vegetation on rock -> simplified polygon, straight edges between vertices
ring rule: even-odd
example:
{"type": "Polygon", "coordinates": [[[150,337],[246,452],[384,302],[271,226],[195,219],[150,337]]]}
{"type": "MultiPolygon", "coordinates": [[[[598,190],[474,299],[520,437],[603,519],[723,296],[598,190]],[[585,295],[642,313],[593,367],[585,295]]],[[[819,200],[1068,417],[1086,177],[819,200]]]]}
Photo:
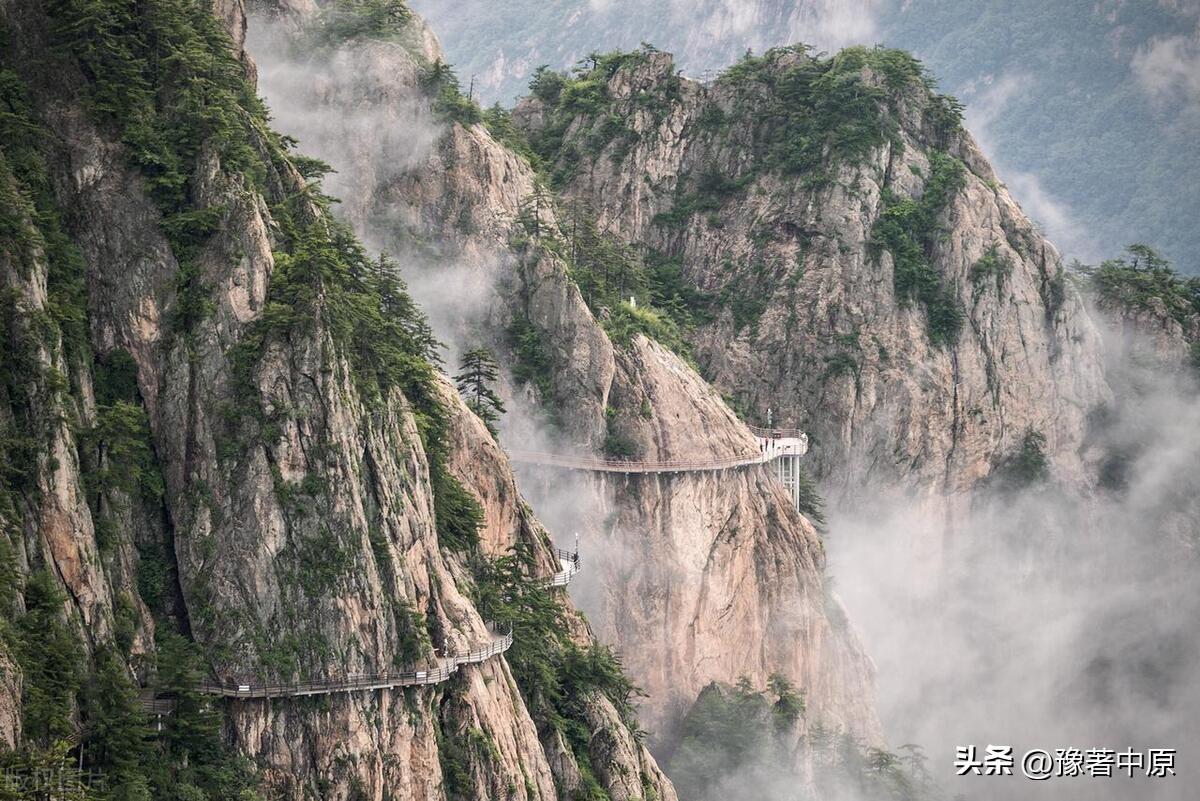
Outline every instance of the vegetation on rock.
{"type": "Polygon", "coordinates": [[[506,409],[493,387],[499,376],[499,368],[491,352],[485,348],[478,347],[467,350],[460,359],[460,371],[456,377],[456,385],[465,402],[472,412],[482,420],[492,434],[496,435],[496,424],[506,409]]]}
{"type": "Polygon", "coordinates": [[[941,231],[941,214],[952,198],[964,185],[964,166],[948,154],[934,152],[930,158],[930,174],[922,195],[915,199],[902,199],[885,192],[883,210],[872,231],[871,245],[878,252],[886,249],[892,256],[895,294],[902,301],[917,301],[925,308],[929,340],[938,345],[952,345],[957,341],[965,316],[954,287],[933,266],[931,257],[941,231]]]}
{"type": "Polygon", "coordinates": [[[1078,270],[1086,277],[1089,285],[1103,303],[1118,309],[1156,311],[1160,310],[1188,330],[1200,315],[1200,277],[1179,275],[1155,249],[1143,244],[1135,244],[1128,247],[1126,256],[1105,261],[1097,266],[1079,266],[1078,270]]]}

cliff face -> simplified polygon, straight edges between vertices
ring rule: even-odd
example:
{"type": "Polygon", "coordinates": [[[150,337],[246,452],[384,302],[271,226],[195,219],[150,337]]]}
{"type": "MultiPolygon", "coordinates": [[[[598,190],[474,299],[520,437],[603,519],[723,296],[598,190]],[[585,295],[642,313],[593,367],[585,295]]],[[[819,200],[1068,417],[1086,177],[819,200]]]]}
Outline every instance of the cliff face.
{"type": "MultiPolygon", "coordinates": [[[[505,146],[503,125],[450,114],[431,74],[439,54],[416,51],[402,42],[356,41],[328,54],[283,57],[281,44],[252,30],[250,45],[261,67],[264,92],[276,115],[337,169],[339,182],[363,188],[341,211],[363,237],[429,262],[428,276],[413,280],[420,298],[439,312],[454,344],[494,343],[511,373],[506,391],[512,411],[502,433],[516,447],[566,448],[577,454],[610,452],[616,445],[644,461],[713,459],[758,452],[758,443],[712,388],[679,356],[645,336],[615,337],[584,300],[560,237],[570,223],[539,183],[528,162],[505,146]],[[380,120],[406,120],[381,137],[362,139],[356,133],[380,120]],[[428,122],[440,113],[441,125],[431,138],[428,122]],[[557,421],[548,429],[532,420],[541,416],[557,421]]],[[[764,467],[717,473],[602,481],[531,470],[527,476],[533,499],[560,531],[579,530],[587,565],[580,597],[602,641],[616,645],[636,683],[648,693],[641,706],[644,723],[662,742],[707,683],[748,677],[760,688],[777,672],[806,692],[810,725],[818,722],[878,742],[881,734],[871,705],[872,668],[824,584],[822,546],[810,522],[794,511],[764,467]]]]}
{"type": "Polygon", "coordinates": [[[709,85],[678,78],[668,54],[642,51],[606,62],[583,77],[600,99],[588,106],[547,85],[519,107],[516,115],[555,165],[567,195],[595,208],[602,224],[680,264],[683,278],[708,304],[691,337],[703,374],[755,417],[808,430],[823,483],[843,505],[870,503],[882,495],[916,494],[936,518],[990,473],[1030,430],[1045,435],[1057,475],[1085,483],[1079,452],[1089,411],[1108,398],[1098,334],[1063,272],[1058,255],[1028,221],[954,117],[954,108],[924,87],[918,67],[889,51],[848,51],[824,60],[790,48],[744,62],[709,85]]]}
{"type": "Polygon", "coordinates": [[[1092,260],[1109,257],[1130,242],[1152,242],[1187,273],[1197,273],[1200,242],[1179,220],[1197,216],[1199,162],[1187,144],[1197,106],[1185,77],[1195,73],[1198,5],[1174,0],[1142,4],[1103,0],[1082,8],[1070,2],[1026,2],[1001,8],[980,0],[950,5],[931,0],[884,2],[874,0],[697,0],[688,4],[622,1],[545,3],[517,0],[499,5],[482,0],[417,0],[412,4],[436,29],[460,75],[477,75],[476,86],[489,103],[496,99],[507,105],[526,94],[530,77],[540,64],[566,71],[595,52],[631,50],[648,41],[671,53],[689,77],[710,76],[728,67],[744,54],[802,41],[830,54],[847,45],[880,42],[917,54],[938,78],[939,84],[970,107],[973,128],[1032,217],[1047,225],[1050,238],[1071,257],[1092,260]],[[1140,142],[1140,159],[1126,160],[1127,142],[1140,142]]]}
{"type": "MultiPolygon", "coordinates": [[[[3,141],[0,273],[4,291],[3,495],[5,640],[0,722],[5,743],[19,743],[23,715],[29,744],[82,737],[90,761],[114,756],[94,743],[97,709],[70,675],[106,675],[136,704],[136,684],[162,681],[162,636],[175,629],[196,642],[206,671],[233,682],[336,680],[347,674],[384,672],[481,647],[493,637],[479,610],[482,582],[469,546],[450,537],[478,537],[484,555],[522,545],[530,589],[559,568],[546,533],[517,493],[507,462],[489,434],[430,367],[421,321],[382,264],[372,269],[351,236],[336,226],[253,100],[253,63],[241,53],[245,23],[241,2],[217,3],[215,19],[185,3],[96,15],[68,2],[52,20],[40,3],[7,2],[2,9],[6,106],[22,115],[3,141]],[[69,687],[53,706],[27,690],[44,691],[34,640],[23,634],[37,614],[63,628],[73,660],[51,676],[69,687]],[[139,47],[163,46],[183,86],[141,67],[139,47]],[[100,674],[111,652],[118,655],[114,674],[100,674]]],[[[257,765],[255,781],[270,797],[552,799],[590,784],[614,798],[674,798],[674,792],[603,687],[574,676],[573,706],[558,714],[580,721],[589,737],[567,739],[546,718],[547,699],[523,695],[523,680],[498,656],[429,687],[256,701],[223,701],[225,742],[257,765]]],[[[180,756],[186,703],[180,701],[140,775],[135,749],[95,765],[140,793],[178,791],[192,781],[209,797],[230,797],[209,751],[180,756]]],[[[550,657],[594,645],[578,614],[548,590],[540,591],[569,634],[539,641],[550,657]]],[[[126,723],[135,732],[141,707],[131,706],[126,723]]],[[[528,659],[528,644],[514,647],[509,659],[528,659]]],[[[42,631],[46,652],[61,644],[42,631]]]]}
{"type": "MultiPolygon", "coordinates": [[[[615,231],[658,268],[650,294],[661,311],[678,321],[704,375],[751,418],[804,428],[814,443],[811,462],[839,507],[833,530],[852,613],[859,613],[880,671],[884,721],[908,740],[948,754],[955,731],[973,730],[1070,739],[1103,728],[1129,740],[1146,727],[1145,700],[1164,691],[1180,707],[1196,703],[1190,674],[1171,670],[1173,657],[1148,658],[1157,678],[1127,664],[1127,655],[1147,653],[1143,628],[1118,626],[1098,642],[1087,624],[1051,612],[1061,627],[1044,641],[1046,610],[1063,603],[1129,620],[1155,605],[1158,588],[1174,599],[1191,598],[1196,552],[1195,464],[1195,382],[1182,367],[1195,317],[1195,285],[1176,279],[1136,248],[1141,263],[1070,272],[1009,196],[960,125],[953,103],[932,93],[915,63],[893,51],[851,49],[828,59],[791,48],[744,60],[710,84],[677,77],[669,56],[652,50],[600,56],[573,76],[540,75],[513,115],[566,198],[593,210],[600,228],[615,231]],[[1095,703],[1115,673],[1127,680],[1131,710],[1111,715],[1095,703]],[[1077,285],[1098,281],[1100,315],[1086,307],[1077,285]],[[1045,704],[1065,687],[1079,688],[1076,699],[1045,704]]],[[[1192,653],[1195,617],[1182,609],[1151,636],[1160,648],[1192,653]]]]}

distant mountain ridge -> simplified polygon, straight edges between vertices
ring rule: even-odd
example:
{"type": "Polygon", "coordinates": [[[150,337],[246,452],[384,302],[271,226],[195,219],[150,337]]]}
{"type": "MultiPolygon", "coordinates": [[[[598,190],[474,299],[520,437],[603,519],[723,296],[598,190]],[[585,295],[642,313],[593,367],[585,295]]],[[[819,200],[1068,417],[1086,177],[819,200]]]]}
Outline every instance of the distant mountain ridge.
{"type": "Polygon", "coordinates": [[[921,0],[856,0],[852,3],[706,0],[699,3],[560,0],[553,3],[448,3],[443,0],[417,0],[413,5],[439,33],[452,64],[483,102],[509,104],[522,93],[537,65],[566,68],[593,51],[636,48],[643,40],[674,54],[683,73],[695,77],[729,66],[749,48],[759,53],[772,46],[803,42],[831,52],[851,43],[879,43],[911,50],[925,61],[944,89],[965,101],[970,126],[1019,201],[1068,257],[1094,262],[1114,255],[1131,242],[1147,242],[1162,251],[1185,273],[1200,272],[1200,233],[1191,222],[1200,214],[1200,150],[1194,136],[1200,116],[1200,36],[1197,32],[1200,4],[1192,0],[1131,4],[1106,0],[1084,7],[1070,3],[921,0]]]}

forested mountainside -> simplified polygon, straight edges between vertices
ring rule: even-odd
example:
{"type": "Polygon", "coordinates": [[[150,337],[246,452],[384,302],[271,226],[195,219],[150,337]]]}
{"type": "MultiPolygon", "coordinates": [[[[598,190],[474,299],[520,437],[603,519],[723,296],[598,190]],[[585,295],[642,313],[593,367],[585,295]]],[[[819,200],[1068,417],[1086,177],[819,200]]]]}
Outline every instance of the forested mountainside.
{"type": "Polygon", "coordinates": [[[432,22],[461,76],[474,78],[476,97],[506,104],[525,93],[530,74],[540,65],[566,70],[592,52],[635,49],[644,40],[673,53],[688,76],[699,77],[720,71],[747,52],[804,42],[831,53],[850,44],[884,44],[909,50],[924,60],[943,88],[965,102],[972,127],[1020,201],[1070,258],[1105,259],[1129,242],[1150,242],[1188,273],[1200,271],[1200,243],[1189,220],[1200,214],[1200,149],[1193,143],[1200,107],[1195,76],[1200,70],[1200,5],[1193,0],[1132,3],[1019,2],[907,0],[699,2],[610,2],[498,3],[415,0],[414,7],[432,22]]]}
{"type": "MultiPolygon", "coordinates": [[[[1193,743],[1187,710],[1197,710],[1195,556],[1198,536],[1196,363],[1200,288],[1143,245],[1093,267],[1069,268],[1016,203],[963,127],[961,109],[909,54],[877,47],[817,55],[799,44],[742,59],[705,84],[680,77],[671,56],[648,46],[594,56],[571,73],[540,70],[517,107],[482,109],[452,70],[434,32],[401,0],[4,0],[0,5],[0,320],[0,730],[3,766],[26,776],[53,765],[84,799],[644,799],[934,799],[946,796],[930,779],[960,736],[1054,744],[1193,743]],[[750,423],[805,429],[812,448],[793,500],[770,468],[750,423]],[[472,363],[497,394],[465,403],[445,375],[472,363]],[[561,472],[562,459],[607,469],[561,472]],[[556,549],[577,538],[584,561],[556,549]]],[[[1178,782],[1153,797],[1183,799],[1194,783],[1178,782]]],[[[1118,780],[1099,797],[1129,797],[1118,780]]]]}
{"type": "MultiPolygon", "coordinates": [[[[1165,597],[1185,597],[1195,538],[1194,515],[1181,485],[1158,481],[1163,463],[1181,467],[1196,456],[1185,412],[1152,431],[1130,424],[1143,395],[1130,394],[1110,318],[1091,315],[1085,301],[1103,284],[1130,332],[1166,329],[1182,386],[1149,399],[1176,413],[1193,398],[1183,329],[1194,313],[1194,285],[1144,258],[1097,267],[1093,278],[1068,268],[1012,199],[963,129],[955,101],[937,94],[920,65],[898,51],[852,49],[830,58],[792,47],[739,63],[706,87],[677,76],[668,56],[651,48],[599,56],[568,76],[543,71],[515,112],[477,108],[423,29],[407,41],[429,63],[414,60],[385,32],[366,33],[328,57],[268,39],[256,44],[266,94],[280,119],[339,172],[329,180],[357,189],[341,212],[361,234],[424,265],[417,292],[458,348],[498,341],[507,378],[501,435],[516,444],[636,460],[726,455],[741,447],[727,414],[672,352],[698,368],[737,413],[755,422],[802,423],[814,440],[813,468],[831,495],[842,584],[869,614],[887,663],[888,725],[944,750],[951,721],[982,721],[997,696],[970,690],[991,680],[1019,699],[1000,720],[1007,732],[1027,718],[1044,731],[1140,731],[1134,709],[1159,697],[1141,678],[1148,666],[1107,652],[1144,647],[1143,634],[1119,625],[1102,643],[1090,641],[1074,610],[1090,606],[1118,619],[1145,614],[1165,597]],[[1130,701],[1099,715],[1083,688],[1054,720],[1045,710],[1063,682],[1091,689],[1101,662],[1108,677],[1131,685],[1130,701]],[[1036,636],[1038,609],[1067,597],[1060,642],[1071,642],[1070,659],[1036,636]],[[1134,593],[1095,598],[1081,586],[1102,588],[1131,563],[1141,564],[1134,593]],[[1028,646],[1032,659],[997,682],[1002,641],[1028,646]],[[1144,546],[1181,555],[1170,570],[1155,574],[1144,546]]],[[[655,747],[683,787],[731,793],[748,771],[713,732],[760,730],[758,695],[775,670],[807,692],[808,755],[821,755],[828,723],[862,722],[859,662],[805,622],[794,656],[766,652],[788,598],[830,592],[832,577],[778,580],[776,520],[737,484],[688,478],[568,481],[529,470],[524,481],[535,506],[562,531],[581,529],[599,564],[575,586],[603,641],[618,643],[633,676],[650,694],[641,704],[655,747]],[[739,558],[747,526],[767,532],[749,564],[739,558]],[[720,636],[731,605],[747,639],[720,636]],[[730,685],[748,667],[754,671],[739,695],[730,685]]],[[[1154,633],[1185,654],[1193,637],[1188,613],[1177,610],[1154,633]]],[[[1194,688],[1163,664],[1172,679],[1164,695],[1186,705],[1194,688]]],[[[811,490],[802,507],[816,520],[820,503],[811,490]]],[[[839,629],[840,605],[824,614],[839,629]]]]}
{"type": "MultiPolygon", "coordinates": [[[[610,302],[616,282],[598,299],[581,272],[609,261],[615,271],[638,269],[615,238],[601,234],[583,212],[571,212],[548,190],[506,112],[483,112],[462,93],[430,35],[415,18],[400,30],[357,31],[323,52],[304,46],[333,19],[330,9],[270,5],[249,38],[264,92],[278,121],[338,171],[329,179],[348,200],[339,211],[366,240],[382,243],[418,269],[412,284],[458,353],[480,343],[496,344],[507,375],[501,437],[515,445],[650,462],[721,460],[756,451],[759,445],[722,400],[670,346],[681,343],[651,325],[659,317],[610,302]]],[[[778,746],[772,736],[748,753],[777,762],[775,772],[813,791],[826,779],[824,763],[814,770],[811,731],[822,737],[820,749],[841,748],[861,765],[884,744],[871,703],[872,670],[823,575],[824,552],[812,523],[793,509],[773,478],[758,470],[570,481],[535,469],[524,476],[535,507],[563,531],[579,531],[590,568],[575,582],[600,638],[618,648],[633,680],[647,693],[638,706],[656,752],[670,757],[678,746],[689,712],[707,686],[745,683],[746,696],[781,706],[778,746]]],[[[698,727],[714,737],[710,719],[698,727]]]]}
{"type": "Polygon", "coordinates": [[[564,594],[545,581],[559,568],[547,534],[518,496],[506,459],[484,427],[439,377],[433,338],[390,261],[372,256],[328,213],[329,199],[302,174],[312,169],[269,124],[241,51],[242,4],[166,0],[138,3],[4,2],[0,182],[4,341],[2,369],[3,690],[0,702],[5,767],[33,782],[54,766],[80,799],[391,798],[676,797],[641,742],[630,703],[632,688],[610,651],[596,644],[564,594]],[[441,683],[308,697],[223,700],[200,694],[205,678],[258,688],[271,683],[337,686],[355,674],[378,677],[413,668],[450,674],[441,683]],[[502,658],[453,659],[488,645],[511,626],[515,640],[502,658]],[[101,776],[96,783],[75,778],[76,768],[101,776]]]}
{"type": "Polygon", "coordinates": [[[851,47],[828,57],[794,45],[742,60],[705,85],[680,77],[670,56],[648,47],[596,56],[568,75],[541,70],[512,114],[531,154],[570,208],[582,208],[640,255],[635,280],[607,269],[579,271],[581,286],[625,282],[606,302],[633,309],[698,363],[699,370],[750,420],[803,427],[812,440],[811,467],[830,497],[839,576],[853,576],[849,610],[872,629],[864,634],[880,667],[885,720],[932,744],[951,728],[1053,732],[1070,739],[1101,731],[1128,738],[1160,730],[1139,711],[1168,697],[1186,707],[1200,697],[1176,657],[1196,650],[1193,585],[1198,528],[1195,498],[1196,330],[1200,282],[1179,276],[1154,250],[1140,245],[1095,267],[1070,267],[1023,213],[965,131],[954,99],[937,94],[922,67],[905,52],[851,47]],[[1146,614],[1170,597],[1173,608],[1151,633],[1115,622],[1101,639],[1083,621],[1085,608],[1117,622],[1146,614]],[[1094,705],[1116,682],[1130,694],[1117,708],[1094,705]],[[1053,641],[1039,635],[1048,606],[1059,632],[1053,641]],[[1020,700],[998,716],[993,706],[1000,697],[1020,700]],[[998,682],[997,694],[976,692],[983,682],[998,682]],[[1019,666],[1007,660],[1014,652],[1030,657],[1019,666]]]}

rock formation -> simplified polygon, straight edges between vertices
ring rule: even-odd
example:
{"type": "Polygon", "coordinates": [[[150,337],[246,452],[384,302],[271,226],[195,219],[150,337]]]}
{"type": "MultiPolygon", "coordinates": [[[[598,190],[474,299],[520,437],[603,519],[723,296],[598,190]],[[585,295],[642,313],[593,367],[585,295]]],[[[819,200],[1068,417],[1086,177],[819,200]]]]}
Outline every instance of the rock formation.
{"type": "MultiPolygon", "coordinates": [[[[434,297],[419,295],[430,308],[445,308],[451,338],[498,343],[509,367],[519,371],[521,356],[512,349],[511,333],[517,325],[534,333],[544,358],[540,389],[514,385],[508,391],[559,422],[551,433],[515,420],[507,432],[513,443],[534,438],[586,452],[602,452],[616,440],[642,460],[701,460],[757,452],[758,443],[720,398],[681,357],[642,335],[616,342],[586,303],[562,256],[521,222],[533,197],[541,231],[556,228],[556,203],[542,197],[531,165],[469,116],[449,119],[428,77],[441,55],[393,41],[356,41],[327,54],[296,53],[278,40],[251,32],[251,47],[262,69],[264,93],[278,116],[319,156],[335,166],[338,182],[357,191],[341,212],[364,238],[426,259],[434,297]],[[482,301],[437,288],[439,275],[445,282],[483,285],[482,301]],[[363,126],[382,135],[360,137],[363,126]]],[[[810,721],[880,742],[880,731],[871,706],[872,669],[822,578],[823,552],[813,525],[793,510],[768,470],[753,468],[723,473],[576,483],[576,513],[557,520],[559,530],[579,530],[590,567],[583,598],[602,641],[616,645],[635,681],[646,691],[641,718],[660,743],[709,681],[735,682],[744,675],[763,688],[772,673],[783,674],[806,693],[810,721]],[[741,631],[737,639],[727,636],[730,624],[741,631]]],[[[540,473],[529,480],[562,487],[565,477],[540,473]]]]}

